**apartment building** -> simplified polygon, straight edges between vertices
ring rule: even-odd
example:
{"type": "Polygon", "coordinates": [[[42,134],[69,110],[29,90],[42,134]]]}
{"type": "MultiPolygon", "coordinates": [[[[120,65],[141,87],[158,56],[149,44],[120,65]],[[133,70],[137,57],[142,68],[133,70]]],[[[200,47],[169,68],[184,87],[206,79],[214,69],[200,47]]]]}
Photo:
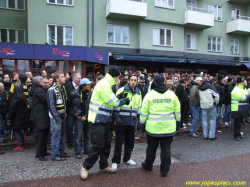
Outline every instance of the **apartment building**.
{"type": "MultiPolygon", "coordinates": [[[[147,68],[151,72],[167,72],[171,73],[176,71],[191,72],[227,73],[236,74],[240,72],[247,74],[247,68],[250,62],[250,0],[149,0],[0,0],[0,25],[1,35],[0,42],[15,43],[23,42],[46,47],[57,46],[62,50],[77,54],[79,58],[39,58],[35,55],[27,61],[25,67],[35,71],[42,69],[78,70],[84,73],[91,71],[100,71],[104,73],[106,65],[117,66],[121,71],[147,68]],[[94,50],[91,61],[86,58],[80,58],[80,53],[78,47],[86,46],[85,53],[89,47],[94,50]]],[[[22,61],[18,64],[18,59],[4,58],[0,62],[3,66],[10,62],[18,70],[22,61]]],[[[33,46],[33,51],[42,53],[33,46]]]]}

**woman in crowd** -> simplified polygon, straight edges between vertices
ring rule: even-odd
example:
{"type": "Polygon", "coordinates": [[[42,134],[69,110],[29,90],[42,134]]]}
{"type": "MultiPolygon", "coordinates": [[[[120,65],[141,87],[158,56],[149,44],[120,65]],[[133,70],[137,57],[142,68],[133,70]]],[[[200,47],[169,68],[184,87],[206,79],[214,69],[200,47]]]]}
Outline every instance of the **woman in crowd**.
{"type": "Polygon", "coordinates": [[[17,72],[13,72],[13,77],[12,82],[16,88],[16,86],[21,86],[21,82],[19,78],[19,74],[17,72]]]}
{"type": "Polygon", "coordinates": [[[18,147],[17,147],[12,150],[20,150],[24,149],[24,138],[22,133],[21,130],[29,128],[31,125],[31,124],[28,107],[27,106],[27,101],[26,97],[23,92],[23,89],[20,87],[15,87],[14,91],[14,95],[12,99],[11,100],[9,107],[9,111],[7,117],[7,122],[9,130],[13,130],[13,132],[16,138],[18,147]]]}

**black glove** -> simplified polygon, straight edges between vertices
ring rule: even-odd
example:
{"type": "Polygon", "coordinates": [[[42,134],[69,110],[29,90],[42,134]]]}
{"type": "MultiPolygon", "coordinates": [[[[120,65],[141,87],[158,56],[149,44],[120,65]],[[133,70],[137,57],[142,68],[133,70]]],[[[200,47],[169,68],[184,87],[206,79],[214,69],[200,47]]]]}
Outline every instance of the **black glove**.
{"type": "Polygon", "coordinates": [[[115,124],[122,124],[122,120],[120,118],[116,118],[115,120],[115,124]]]}
{"type": "Polygon", "coordinates": [[[130,101],[130,99],[128,98],[125,99],[125,104],[128,105],[129,105],[130,101]]]}
{"type": "Polygon", "coordinates": [[[180,124],[181,125],[180,121],[176,121],[176,130],[177,132],[180,128],[180,124]]]}
{"type": "Polygon", "coordinates": [[[123,92],[119,94],[116,96],[118,99],[125,99],[126,98],[128,94],[123,92]]]}
{"type": "Polygon", "coordinates": [[[145,131],[145,124],[139,123],[139,127],[140,131],[144,133],[145,131]]]}

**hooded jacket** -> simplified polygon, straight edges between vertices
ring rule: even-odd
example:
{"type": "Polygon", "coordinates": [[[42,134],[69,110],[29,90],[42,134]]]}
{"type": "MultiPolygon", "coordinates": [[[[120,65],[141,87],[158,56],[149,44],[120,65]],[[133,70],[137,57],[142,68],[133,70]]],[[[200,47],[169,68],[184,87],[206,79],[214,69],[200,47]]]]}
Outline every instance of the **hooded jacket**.
{"type": "Polygon", "coordinates": [[[140,120],[140,131],[146,131],[148,135],[155,137],[163,137],[174,136],[179,125],[180,121],[180,103],[176,95],[172,91],[168,90],[165,84],[160,84],[156,86],[153,85],[152,89],[145,97],[142,104],[140,120]]]}
{"type": "Polygon", "coordinates": [[[225,104],[225,97],[224,84],[220,82],[217,82],[215,86],[216,89],[218,94],[219,94],[220,99],[219,104],[219,106],[223,106],[221,105],[225,104]]]}
{"type": "Polygon", "coordinates": [[[199,87],[200,103],[200,107],[203,109],[209,109],[215,106],[219,103],[219,95],[216,90],[214,86],[211,85],[208,81],[204,81],[199,87]]]}
{"type": "Polygon", "coordinates": [[[190,104],[196,106],[200,106],[200,102],[199,89],[198,90],[199,85],[195,82],[194,83],[193,81],[192,86],[190,93],[190,104]]]}

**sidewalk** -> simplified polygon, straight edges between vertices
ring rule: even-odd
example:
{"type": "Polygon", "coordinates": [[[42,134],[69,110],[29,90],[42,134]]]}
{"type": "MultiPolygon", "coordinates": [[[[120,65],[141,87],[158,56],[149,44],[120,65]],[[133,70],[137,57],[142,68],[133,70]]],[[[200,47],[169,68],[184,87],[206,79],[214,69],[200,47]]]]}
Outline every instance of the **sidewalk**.
{"type": "Polygon", "coordinates": [[[173,163],[171,166],[170,171],[167,177],[165,178],[160,177],[159,172],[159,166],[154,166],[153,171],[146,171],[140,168],[133,169],[119,170],[116,174],[92,173],[89,175],[89,179],[86,181],[82,181],[79,175],[60,177],[48,178],[33,180],[27,180],[12,182],[1,183],[1,187],[10,187],[17,186],[21,187],[36,186],[46,186],[50,187],[57,186],[75,186],[73,187],[82,186],[99,186],[97,187],[106,186],[117,186],[121,187],[134,186],[156,186],[173,187],[196,186],[201,186],[202,183],[204,187],[205,186],[238,186],[236,187],[245,186],[243,187],[250,186],[250,182],[249,175],[250,171],[249,162],[250,158],[250,154],[245,154],[243,155],[230,157],[207,162],[186,164],[184,163],[173,163]],[[224,182],[224,185],[212,185],[211,182],[224,182]],[[195,185],[188,185],[187,181],[188,182],[199,182],[195,185]],[[240,185],[240,181],[246,184],[244,185],[240,185]],[[237,185],[233,185],[233,182],[237,182],[237,185]]]}

